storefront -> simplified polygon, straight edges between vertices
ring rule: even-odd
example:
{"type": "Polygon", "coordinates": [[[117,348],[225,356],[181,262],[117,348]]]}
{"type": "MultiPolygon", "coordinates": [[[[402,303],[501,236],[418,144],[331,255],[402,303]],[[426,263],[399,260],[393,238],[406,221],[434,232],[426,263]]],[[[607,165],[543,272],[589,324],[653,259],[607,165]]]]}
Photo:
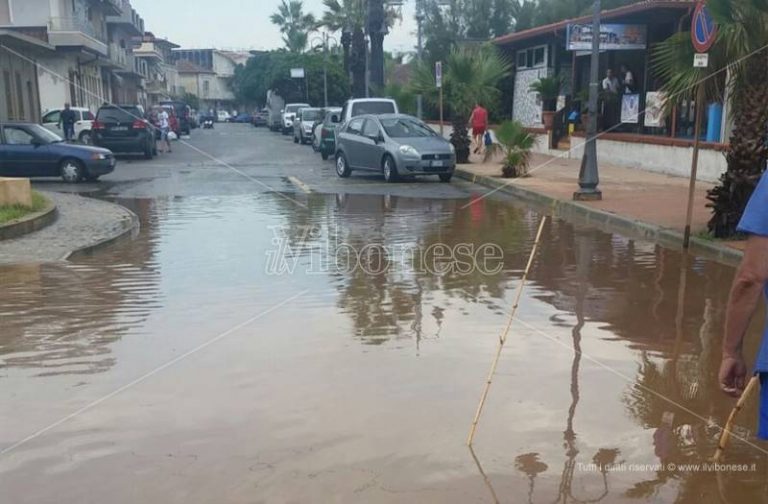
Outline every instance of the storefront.
{"type": "MultiPolygon", "coordinates": [[[[651,57],[652,47],[673,35],[689,28],[695,1],[650,0],[603,12],[601,18],[600,82],[601,86],[598,127],[601,132],[598,151],[604,151],[608,161],[623,165],[681,174],[686,168],[682,166],[671,168],[665,165],[664,149],[658,150],[658,163],[647,157],[648,144],[678,151],[672,158],[682,159],[693,144],[693,132],[695,105],[691,99],[678,99],[670,111],[660,107],[666,98],[659,92],[664,82],[654,73],[651,57]],[[609,79],[613,90],[603,91],[603,81],[610,73],[615,79],[609,79]]],[[[514,64],[513,118],[541,136],[540,151],[569,150],[583,134],[578,125],[573,135],[568,134],[568,118],[580,117],[586,109],[590,74],[592,32],[591,17],[586,16],[499,37],[493,41],[514,64]],[[564,81],[553,130],[545,136],[542,121],[542,102],[538,95],[529,91],[531,83],[544,76],[558,76],[564,81]]],[[[724,100],[707,104],[702,124],[702,139],[704,147],[703,166],[701,179],[716,179],[725,167],[722,151],[727,137],[724,100]]],[[[571,154],[578,155],[578,147],[571,154]]]]}

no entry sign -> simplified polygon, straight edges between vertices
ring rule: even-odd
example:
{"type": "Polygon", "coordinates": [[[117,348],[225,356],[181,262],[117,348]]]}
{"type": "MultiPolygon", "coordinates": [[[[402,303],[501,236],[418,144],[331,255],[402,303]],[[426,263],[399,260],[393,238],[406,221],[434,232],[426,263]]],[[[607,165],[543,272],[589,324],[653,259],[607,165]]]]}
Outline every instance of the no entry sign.
{"type": "Polygon", "coordinates": [[[696,51],[700,53],[705,53],[710,49],[716,39],[717,31],[717,27],[708,10],[704,1],[700,1],[695,8],[692,18],[691,34],[693,45],[696,51]]]}

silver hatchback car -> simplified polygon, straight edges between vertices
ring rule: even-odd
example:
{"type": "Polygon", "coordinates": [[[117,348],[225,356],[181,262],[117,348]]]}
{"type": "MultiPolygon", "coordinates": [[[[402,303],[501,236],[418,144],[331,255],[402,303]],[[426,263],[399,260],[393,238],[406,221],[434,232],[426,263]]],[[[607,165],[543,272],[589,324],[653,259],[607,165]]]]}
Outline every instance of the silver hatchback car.
{"type": "Polygon", "coordinates": [[[353,118],[337,131],[336,154],[336,173],[341,177],[348,177],[352,170],[364,170],[381,172],[387,182],[394,182],[401,176],[413,176],[438,175],[441,181],[449,182],[453,175],[456,164],[455,150],[451,143],[442,137],[425,123],[412,116],[401,114],[389,114],[385,115],[366,115],[353,118]]]}

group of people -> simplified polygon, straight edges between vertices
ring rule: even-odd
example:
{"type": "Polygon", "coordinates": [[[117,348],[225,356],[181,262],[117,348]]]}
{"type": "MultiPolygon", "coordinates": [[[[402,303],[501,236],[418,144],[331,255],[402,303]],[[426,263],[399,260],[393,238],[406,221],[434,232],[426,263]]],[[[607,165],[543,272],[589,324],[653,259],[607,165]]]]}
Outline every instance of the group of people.
{"type": "Polygon", "coordinates": [[[622,95],[635,93],[635,78],[633,74],[626,65],[621,65],[618,78],[614,73],[613,69],[606,69],[606,76],[602,81],[601,87],[604,94],[602,102],[602,107],[604,127],[609,128],[616,124],[620,120],[621,100],[622,95]]]}

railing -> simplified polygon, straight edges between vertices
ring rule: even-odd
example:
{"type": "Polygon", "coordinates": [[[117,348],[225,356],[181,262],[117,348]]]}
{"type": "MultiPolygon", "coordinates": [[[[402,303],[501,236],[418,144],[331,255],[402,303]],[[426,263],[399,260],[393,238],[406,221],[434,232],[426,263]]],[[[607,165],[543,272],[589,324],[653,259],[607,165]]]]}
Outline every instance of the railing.
{"type": "Polygon", "coordinates": [[[101,39],[94,26],[88,21],[84,19],[72,17],[50,17],[49,26],[50,31],[80,32],[97,39],[101,39]]]}
{"type": "Polygon", "coordinates": [[[113,42],[109,44],[109,56],[112,61],[122,66],[128,66],[128,54],[126,50],[121,47],[118,43],[113,42]]]}

